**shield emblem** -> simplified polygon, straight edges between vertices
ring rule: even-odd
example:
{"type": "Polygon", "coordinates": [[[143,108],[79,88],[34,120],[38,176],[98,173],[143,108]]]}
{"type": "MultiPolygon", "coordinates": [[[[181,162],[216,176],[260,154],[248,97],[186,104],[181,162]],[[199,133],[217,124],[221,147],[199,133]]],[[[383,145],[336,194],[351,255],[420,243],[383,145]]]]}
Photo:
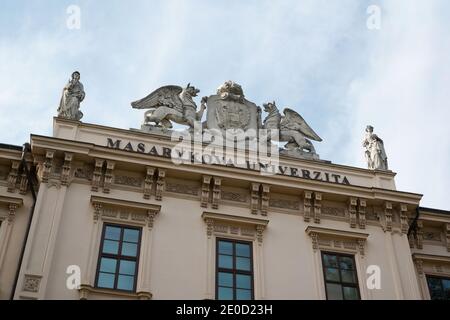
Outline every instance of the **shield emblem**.
{"type": "Polygon", "coordinates": [[[258,129],[259,109],[255,104],[245,99],[238,101],[227,99],[223,99],[218,95],[213,95],[208,98],[207,118],[206,123],[206,128],[212,130],[220,130],[224,138],[226,130],[231,130],[231,132],[241,130],[245,131],[252,129],[256,131],[258,129]]]}

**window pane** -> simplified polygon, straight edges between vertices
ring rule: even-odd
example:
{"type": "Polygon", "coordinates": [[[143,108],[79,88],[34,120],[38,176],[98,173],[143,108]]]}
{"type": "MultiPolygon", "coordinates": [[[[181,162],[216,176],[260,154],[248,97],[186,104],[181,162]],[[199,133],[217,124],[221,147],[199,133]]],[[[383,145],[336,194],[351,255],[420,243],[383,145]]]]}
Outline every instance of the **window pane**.
{"type": "Polygon", "coordinates": [[[357,282],[356,277],[355,271],[349,270],[341,270],[341,274],[342,280],[341,280],[342,282],[351,283],[355,283],[357,282]]]}
{"type": "Polygon", "coordinates": [[[357,288],[353,287],[344,287],[344,298],[347,300],[359,300],[359,297],[357,288]]]}
{"type": "Polygon", "coordinates": [[[428,287],[429,287],[430,295],[431,299],[435,300],[436,299],[443,299],[443,295],[442,291],[441,283],[440,279],[431,277],[427,277],[428,287]]]}
{"type": "Polygon", "coordinates": [[[237,257],[236,260],[236,269],[241,270],[249,271],[251,270],[250,265],[250,259],[248,258],[237,257]]]}
{"type": "Polygon", "coordinates": [[[342,269],[346,269],[355,270],[354,263],[353,264],[353,259],[349,257],[340,257],[340,268],[342,269]]]}
{"type": "Polygon", "coordinates": [[[245,275],[237,274],[236,277],[236,287],[239,288],[247,289],[251,289],[251,276],[249,275],[245,275]]]}
{"type": "Polygon", "coordinates": [[[121,228],[118,227],[106,226],[105,235],[105,239],[116,240],[120,240],[120,234],[121,228]]]}
{"type": "Polygon", "coordinates": [[[97,286],[103,288],[114,288],[114,281],[115,277],[114,274],[112,274],[104,273],[100,272],[98,277],[98,281],[97,286]]]}
{"type": "Polygon", "coordinates": [[[115,273],[116,271],[116,265],[117,261],[114,259],[106,258],[102,257],[104,258],[101,258],[100,271],[104,272],[115,273]]]}
{"type": "Polygon", "coordinates": [[[135,276],[135,272],[136,262],[132,261],[122,260],[120,262],[119,273],[122,274],[135,276]]]}
{"type": "Polygon", "coordinates": [[[233,267],[232,256],[220,255],[219,256],[219,267],[221,268],[225,268],[232,269],[233,267]]]}
{"type": "Polygon", "coordinates": [[[338,267],[337,258],[338,257],[334,255],[324,254],[323,257],[324,266],[327,267],[339,268],[338,267]]]}
{"type": "Polygon", "coordinates": [[[133,276],[119,275],[118,278],[117,289],[132,291],[134,286],[134,278],[133,276]]]}
{"type": "Polygon", "coordinates": [[[442,285],[444,293],[444,297],[446,300],[450,300],[450,279],[442,279],[442,285]]]}
{"type": "Polygon", "coordinates": [[[236,255],[239,256],[246,257],[250,257],[250,245],[246,244],[236,243],[236,255]]]}
{"type": "Polygon", "coordinates": [[[133,243],[122,242],[122,253],[120,254],[127,256],[131,256],[135,257],[137,254],[137,244],[133,243]]]}
{"type": "Polygon", "coordinates": [[[251,300],[251,290],[237,289],[236,292],[236,300],[251,300]]]}
{"type": "Polygon", "coordinates": [[[232,243],[231,242],[223,241],[219,241],[218,249],[220,254],[225,254],[232,255],[233,253],[232,243]]]}
{"type": "Polygon", "coordinates": [[[124,229],[124,232],[123,241],[130,242],[138,243],[139,239],[139,231],[134,229],[124,229]]]}
{"type": "Polygon", "coordinates": [[[119,241],[104,240],[103,247],[103,253],[116,254],[118,254],[119,241]]]}
{"type": "Polygon", "coordinates": [[[331,268],[325,268],[325,276],[326,280],[331,281],[335,281],[339,282],[340,281],[339,274],[339,269],[331,268]]]}
{"type": "Polygon", "coordinates": [[[229,273],[219,272],[218,277],[218,282],[219,286],[233,287],[233,274],[229,273]]]}
{"type": "Polygon", "coordinates": [[[221,300],[233,300],[233,289],[230,288],[220,287],[218,289],[218,299],[221,300]]]}
{"type": "Polygon", "coordinates": [[[327,294],[327,299],[330,300],[343,300],[342,291],[341,285],[337,284],[328,283],[326,284],[327,294]]]}

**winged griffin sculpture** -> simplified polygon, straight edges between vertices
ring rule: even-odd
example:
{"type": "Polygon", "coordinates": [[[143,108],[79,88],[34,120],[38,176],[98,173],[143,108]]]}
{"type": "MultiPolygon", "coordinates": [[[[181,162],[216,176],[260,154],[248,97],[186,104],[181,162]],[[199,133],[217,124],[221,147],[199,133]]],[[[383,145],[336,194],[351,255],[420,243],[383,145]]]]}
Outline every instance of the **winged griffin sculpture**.
{"type": "Polygon", "coordinates": [[[268,113],[264,121],[263,128],[270,130],[279,130],[279,141],[288,143],[283,147],[288,150],[304,152],[305,150],[311,154],[315,154],[315,149],[310,139],[321,142],[322,140],[296,111],[288,108],[284,109],[284,116],[281,115],[274,101],[264,104],[263,103],[264,111],[268,113]]]}
{"type": "Polygon", "coordinates": [[[164,130],[172,128],[172,121],[179,124],[187,125],[193,129],[195,121],[200,121],[206,108],[207,97],[202,98],[200,110],[197,113],[197,106],[193,99],[200,91],[189,84],[184,88],[178,86],[170,85],[161,87],[142,99],[131,103],[132,107],[138,109],[151,109],[144,113],[144,125],[148,125],[153,122],[164,130]]]}

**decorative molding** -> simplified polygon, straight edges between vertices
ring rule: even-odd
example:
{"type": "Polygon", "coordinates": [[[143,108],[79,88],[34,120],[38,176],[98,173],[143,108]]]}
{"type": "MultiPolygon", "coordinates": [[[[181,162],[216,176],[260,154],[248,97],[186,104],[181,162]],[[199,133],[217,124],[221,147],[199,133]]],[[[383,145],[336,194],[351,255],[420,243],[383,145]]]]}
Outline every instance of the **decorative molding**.
{"type": "Polygon", "coordinates": [[[110,189],[112,184],[113,176],[113,171],[115,166],[115,162],[110,160],[107,160],[106,163],[106,170],[104,176],[103,193],[107,193],[106,194],[110,193],[110,189]]]}
{"type": "Polygon", "coordinates": [[[211,181],[211,176],[204,175],[202,178],[202,182],[201,201],[201,207],[206,208],[207,208],[209,200],[210,189],[211,181]]]}
{"type": "Polygon", "coordinates": [[[306,191],[305,189],[304,194],[304,220],[305,222],[309,222],[311,217],[312,197],[312,192],[310,191],[306,191]]]}
{"type": "Polygon", "coordinates": [[[105,289],[95,288],[90,285],[81,284],[79,290],[79,300],[87,300],[91,294],[110,296],[118,297],[127,299],[132,298],[139,300],[148,300],[152,299],[152,293],[147,291],[140,291],[135,293],[116,290],[105,289]]]}
{"type": "Polygon", "coordinates": [[[345,208],[335,207],[322,206],[321,212],[323,216],[324,215],[339,217],[345,217],[345,208]]]}
{"type": "Polygon", "coordinates": [[[119,175],[115,174],[114,177],[114,184],[123,185],[134,187],[138,187],[138,188],[142,187],[143,179],[140,177],[136,177],[123,175],[119,175]]]}
{"type": "Polygon", "coordinates": [[[331,248],[349,250],[359,253],[363,258],[365,254],[365,246],[367,239],[369,235],[364,233],[344,231],[319,227],[309,226],[304,231],[312,238],[312,247],[314,251],[316,251],[321,248],[327,249],[331,248]]]}
{"type": "Polygon", "coordinates": [[[92,180],[93,176],[93,169],[92,165],[85,164],[81,167],[79,167],[75,168],[74,173],[74,177],[77,178],[89,180],[92,180]]]}
{"type": "Polygon", "coordinates": [[[257,240],[259,245],[262,245],[263,239],[263,233],[269,221],[262,219],[252,218],[215,213],[207,212],[203,212],[202,217],[207,226],[207,237],[210,238],[214,233],[235,235],[247,237],[251,237],[257,240]]]}
{"type": "Polygon", "coordinates": [[[162,201],[163,192],[165,187],[165,176],[166,172],[164,169],[158,168],[156,184],[155,200],[160,201],[162,201]]]}
{"type": "Polygon", "coordinates": [[[7,192],[13,193],[15,192],[18,174],[18,169],[20,165],[20,162],[18,161],[12,161],[11,168],[11,169],[8,176],[7,185],[7,192]]]}
{"type": "Polygon", "coordinates": [[[352,228],[356,228],[357,216],[357,198],[354,197],[350,197],[348,204],[349,218],[350,227],[352,228]]]}
{"type": "Polygon", "coordinates": [[[416,239],[416,245],[417,249],[423,249],[423,221],[421,220],[417,220],[417,224],[416,239]]]}
{"type": "Polygon", "coordinates": [[[41,279],[41,276],[35,275],[25,275],[23,287],[23,291],[30,292],[35,292],[33,293],[39,292],[41,279]]]}
{"type": "Polygon", "coordinates": [[[61,176],[60,177],[61,185],[66,186],[69,184],[70,173],[71,169],[71,165],[73,158],[73,153],[69,153],[67,151],[64,155],[64,162],[62,168],[61,176]]]}
{"type": "Polygon", "coordinates": [[[28,180],[26,175],[25,170],[22,170],[22,171],[19,188],[19,193],[23,195],[25,195],[27,193],[28,187],[28,180]]]}
{"type": "Polygon", "coordinates": [[[143,198],[148,200],[149,199],[151,198],[151,193],[152,191],[154,178],[155,170],[153,167],[146,167],[146,174],[144,182],[143,194],[143,198]]]}
{"type": "Polygon", "coordinates": [[[198,196],[199,189],[197,186],[193,185],[183,184],[171,183],[167,181],[166,184],[165,189],[167,192],[171,192],[181,194],[186,194],[191,195],[198,196]]]}
{"type": "Polygon", "coordinates": [[[321,206],[322,194],[318,192],[315,192],[313,193],[314,197],[314,223],[320,224],[321,214],[321,206]]]}
{"type": "Polygon", "coordinates": [[[244,194],[238,192],[226,191],[222,191],[221,198],[221,199],[231,201],[245,203],[247,202],[247,196],[244,194]]]}
{"type": "Polygon", "coordinates": [[[358,209],[359,227],[361,229],[365,229],[366,227],[366,209],[367,205],[366,204],[366,200],[364,199],[359,198],[358,201],[358,209]]]}
{"type": "Polygon", "coordinates": [[[386,231],[391,232],[392,232],[392,203],[388,201],[385,201],[384,203],[384,207],[385,225],[386,231]]]}
{"type": "Polygon", "coordinates": [[[101,159],[95,159],[95,165],[92,179],[91,186],[91,191],[98,192],[99,186],[100,188],[102,173],[103,167],[105,160],[101,159]]]}
{"type": "Polygon", "coordinates": [[[118,199],[95,196],[91,196],[91,202],[94,207],[94,222],[97,222],[100,217],[104,217],[114,219],[123,220],[136,223],[143,225],[147,224],[150,229],[153,228],[154,218],[160,212],[161,206],[152,204],[118,199]]]}
{"type": "Polygon", "coordinates": [[[9,222],[13,222],[16,214],[16,209],[18,208],[18,204],[16,203],[9,203],[8,207],[9,211],[8,216],[8,220],[9,222]]]}
{"type": "Polygon", "coordinates": [[[400,220],[401,230],[403,234],[407,234],[409,228],[408,219],[408,212],[407,205],[405,204],[400,204],[400,220]]]}
{"type": "Polygon", "coordinates": [[[12,197],[4,196],[0,196],[0,203],[6,205],[8,212],[7,216],[4,218],[8,220],[8,222],[12,223],[14,222],[17,210],[19,207],[23,206],[23,199],[21,198],[12,197]]]}
{"type": "Polygon", "coordinates": [[[447,251],[450,252],[450,223],[446,223],[445,226],[446,243],[447,251]]]}
{"type": "Polygon", "coordinates": [[[213,177],[213,183],[212,202],[212,208],[214,209],[218,209],[219,207],[219,202],[221,194],[221,178],[217,177],[213,177]]]}
{"type": "Polygon", "coordinates": [[[294,210],[299,210],[299,201],[284,199],[275,198],[272,196],[269,201],[269,206],[278,208],[294,210]]]}
{"type": "Polygon", "coordinates": [[[419,259],[414,259],[414,263],[416,267],[417,272],[419,276],[420,277],[424,277],[423,262],[423,260],[419,259]]]}
{"type": "Polygon", "coordinates": [[[51,150],[47,150],[43,166],[42,177],[42,181],[43,183],[47,183],[49,179],[53,164],[54,156],[55,151],[51,150]]]}
{"type": "Polygon", "coordinates": [[[262,191],[261,196],[261,215],[266,216],[267,216],[269,204],[270,196],[270,185],[264,184],[262,184],[261,191],[262,191]]]}
{"type": "Polygon", "coordinates": [[[251,183],[251,204],[250,202],[251,213],[256,215],[258,213],[259,197],[260,184],[258,183],[251,183]]]}

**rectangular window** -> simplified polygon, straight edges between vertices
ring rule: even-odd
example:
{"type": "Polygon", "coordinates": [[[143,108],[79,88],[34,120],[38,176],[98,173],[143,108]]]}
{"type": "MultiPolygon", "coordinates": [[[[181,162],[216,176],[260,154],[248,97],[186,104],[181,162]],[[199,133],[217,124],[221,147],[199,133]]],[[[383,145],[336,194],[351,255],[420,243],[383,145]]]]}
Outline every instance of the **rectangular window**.
{"type": "Polygon", "coordinates": [[[427,276],[427,281],[430,294],[431,300],[450,300],[450,278],[437,277],[433,276],[427,276]]]}
{"type": "Polygon", "coordinates": [[[322,252],[322,262],[325,285],[326,293],[327,300],[359,300],[360,298],[355,260],[353,256],[333,253],[322,252]]]}
{"type": "Polygon", "coordinates": [[[253,289],[253,269],[252,246],[252,242],[247,242],[224,239],[217,239],[216,248],[216,299],[221,300],[250,300],[254,298],[253,289]]]}
{"type": "Polygon", "coordinates": [[[99,257],[97,270],[96,283],[96,287],[101,288],[114,289],[134,292],[136,289],[136,285],[138,265],[138,260],[140,248],[141,230],[140,228],[127,227],[109,224],[105,224],[103,230],[99,257]]]}

